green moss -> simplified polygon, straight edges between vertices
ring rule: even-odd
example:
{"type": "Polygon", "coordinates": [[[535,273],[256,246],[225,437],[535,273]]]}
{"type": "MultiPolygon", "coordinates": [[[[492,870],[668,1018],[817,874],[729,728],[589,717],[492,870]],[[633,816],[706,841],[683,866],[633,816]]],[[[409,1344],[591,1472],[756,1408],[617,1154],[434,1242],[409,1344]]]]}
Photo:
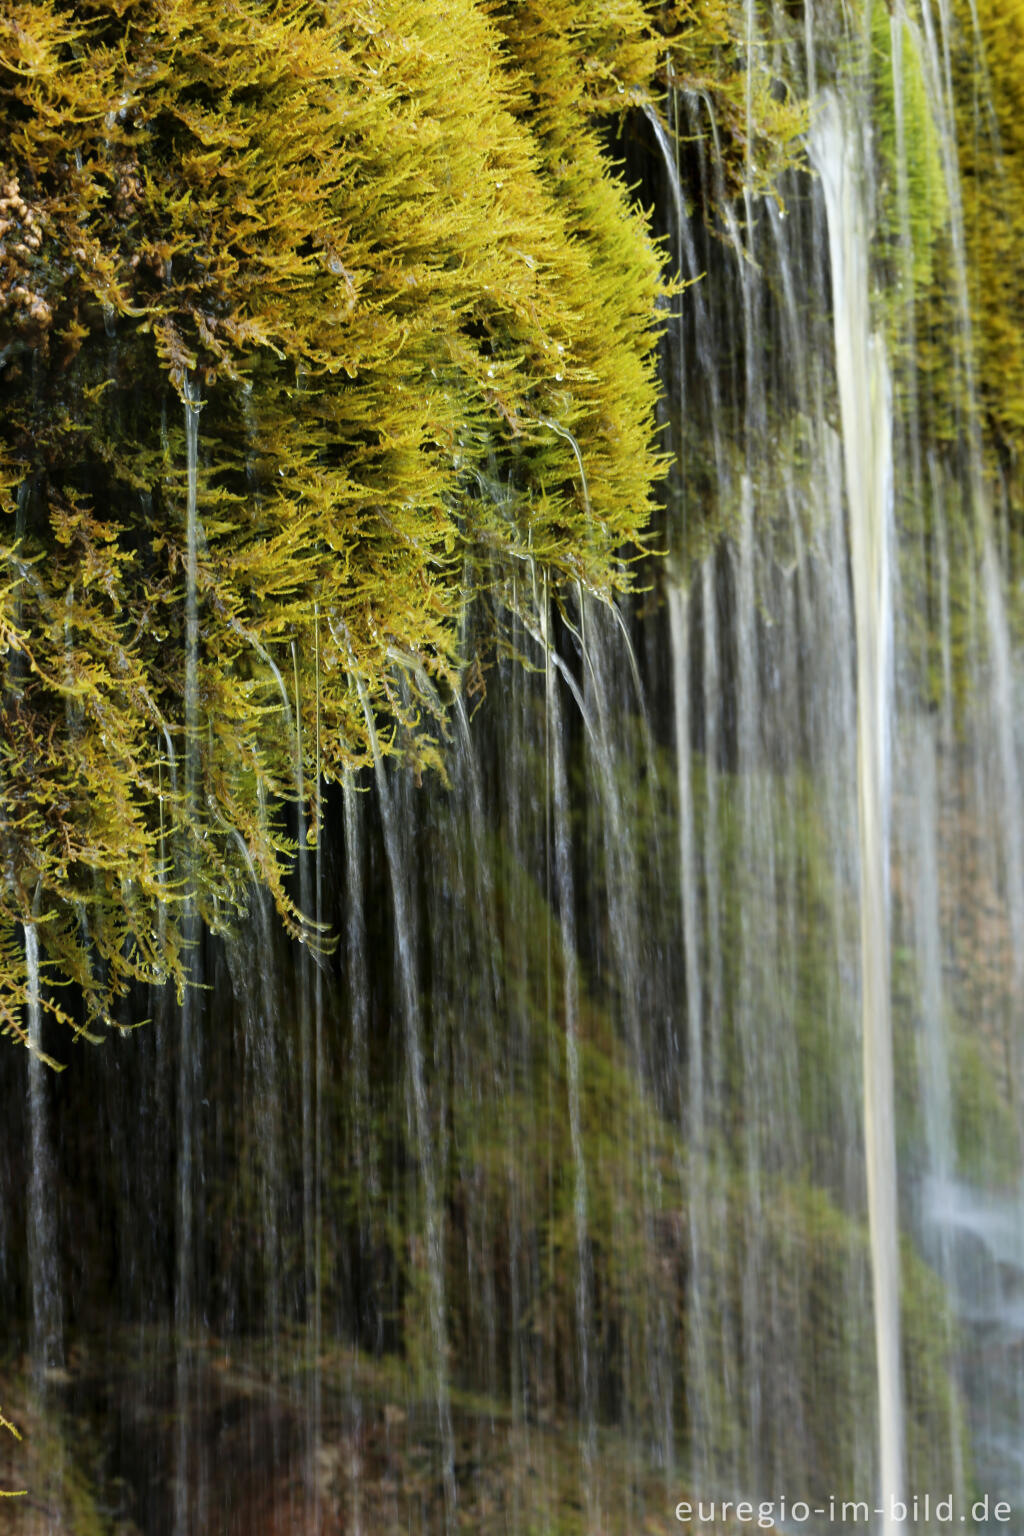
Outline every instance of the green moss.
{"type": "Polygon", "coordinates": [[[991,1048],[982,1040],[962,1032],[955,1036],[950,1073],[954,1126],[960,1175],[968,1180],[1010,1188],[1018,1177],[1020,1156],[1019,1133],[1006,1089],[1005,1079],[1001,1080],[993,1061],[991,1048]]]}
{"type": "Polygon", "coordinates": [[[911,375],[902,382],[904,404],[916,409],[927,436],[938,446],[962,445],[977,433],[990,472],[1005,471],[1015,458],[1024,416],[1024,352],[1016,319],[1022,303],[1021,246],[1021,92],[1017,62],[1024,33],[1024,14],[1019,3],[963,2],[953,6],[939,46],[947,50],[951,98],[943,85],[938,100],[927,82],[922,24],[913,12],[899,24],[881,4],[869,6],[873,118],[878,126],[878,156],[881,173],[879,233],[890,246],[891,284],[882,299],[895,338],[897,359],[911,375]]]}
{"type": "MultiPolygon", "coordinates": [[[[612,11],[570,3],[544,14],[524,4],[498,13],[471,0],[385,0],[370,12],[283,0],[35,0],[0,5],[0,407],[0,642],[4,653],[3,746],[2,1027],[23,1039],[25,996],[16,925],[36,916],[44,960],[44,1006],[63,1019],[53,984],[74,980],[93,1021],[134,981],[184,980],[178,914],[188,893],[214,928],[245,903],[253,874],[270,889],[291,932],[304,929],[284,883],[293,854],[284,811],[305,782],[305,821],[315,839],[321,782],[369,760],[371,718],[384,751],[403,751],[425,766],[441,762],[444,699],[460,685],[464,610],[509,563],[608,596],[628,583],[653,503],[656,310],[665,285],[645,217],[604,152],[600,121],[656,86],[666,46],[651,14],[633,0],[612,11]],[[186,388],[200,396],[198,506],[199,734],[186,739],[186,388]]],[[[686,49],[701,51],[702,21],[689,18],[686,49]]]]}
{"type": "Polygon", "coordinates": [[[91,1474],[92,1448],[87,1432],[54,1407],[44,1408],[33,1401],[25,1382],[10,1372],[4,1378],[4,1398],[7,1414],[18,1430],[18,1441],[0,1442],[0,1487],[26,1490],[23,1498],[0,1499],[0,1530],[31,1536],[55,1524],[71,1536],[118,1536],[125,1528],[106,1512],[91,1474]]]}
{"type": "Polygon", "coordinates": [[[936,243],[947,231],[950,212],[939,134],[925,79],[919,32],[906,16],[894,18],[885,6],[872,5],[870,15],[877,153],[881,175],[881,226],[896,249],[893,258],[902,303],[910,296],[900,291],[907,280],[917,289],[925,289],[933,276],[933,254],[936,243]],[[900,246],[905,239],[909,271],[901,271],[905,258],[900,246]]]}
{"type": "Polygon", "coordinates": [[[977,372],[987,423],[1005,457],[1017,457],[1024,420],[1024,341],[1018,319],[1024,305],[1024,269],[1019,257],[1024,230],[1024,106],[1019,63],[1024,42],[1024,6],[1017,0],[982,0],[975,8],[964,1],[955,6],[957,33],[953,62],[957,109],[957,133],[962,179],[967,278],[976,333],[977,372]]]}

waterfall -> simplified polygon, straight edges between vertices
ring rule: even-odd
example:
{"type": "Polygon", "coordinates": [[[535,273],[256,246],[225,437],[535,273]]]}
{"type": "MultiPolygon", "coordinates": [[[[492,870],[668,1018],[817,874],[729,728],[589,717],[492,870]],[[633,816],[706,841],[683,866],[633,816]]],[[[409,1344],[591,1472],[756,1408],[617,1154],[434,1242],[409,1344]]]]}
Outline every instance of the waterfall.
{"type": "MultiPolygon", "coordinates": [[[[197,357],[144,311],[103,332],[105,389],[70,356],[90,307],[31,366],[60,373],[56,436],[85,399],[102,403],[109,508],[83,466],[37,466],[21,485],[0,624],[49,638],[54,665],[11,644],[3,688],[4,889],[16,918],[0,954],[14,978],[9,1026],[29,1047],[4,1082],[2,1274],[11,1311],[0,1404],[36,1376],[37,1443],[69,1442],[81,1480],[37,1493],[62,1529],[94,1483],[96,1520],[161,1536],[487,1531],[529,1536],[614,1536],[739,1527],[744,1503],[779,1533],[865,1524],[882,1536],[932,1536],[940,1496],[962,1530],[1024,1529],[1024,1063],[1019,1026],[1024,984],[1024,624],[1019,459],[997,410],[970,267],[976,142],[993,139],[977,6],[969,33],[951,0],[890,12],[746,4],[722,79],[661,53],[648,90],[616,83],[631,54],[567,52],[553,81],[520,77],[473,130],[496,145],[475,183],[457,186],[456,137],[424,111],[436,19],[419,36],[361,15],[360,95],[341,73],[323,87],[346,129],[322,168],[377,209],[380,241],[350,273],[341,216],[285,257],[250,231],[282,331],[188,296],[197,357]],[[679,281],[657,300],[659,481],[648,546],[588,563],[633,494],[609,471],[624,435],[626,373],[607,384],[598,336],[569,343],[572,302],[604,302],[597,227],[626,185],[620,210],[679,281]],[[620,94],[622,177],[529,126],[578,90],[580,110],[620,94]],[[63,750],[70,805],[99,783],[90,819],[25,795],[24,833],[8,825],[8,755],[35,770],[63,750]],[[120,346],[137,320],[146,356],[174,359],[158,447],[130,438],[143,418],[120,346]],[[761,101],[806,102],[811,125],[768,192],[757,186],[761,101]],[[386,227],[392,195],[408,181],[444,205],[438,228],[386,227]],[[280,273],[315,297],[318,329],[291,358],[280,273]],[[137,630],[118,606],[122,565],[164,616],[137,630]],[[376,102],[407,157],[384,177],[368,132],[376,102]],[[556,156],[542,199],[511,183],[526,162],[556,156]],[[68,1071],[49,1074],[42,1049],[61,1027],[73,1037],[68,1071]],[[144,685],[154,675],[143,731],[113,728],[144,685]],[[79,542],[87,552],[53,597],[43,579],[79,542]],[[488,244],[479,293],[456,236],[488,244]],[[95,1048],[75,1032],[96,997],[107,1038],[95,1048]],[[178,973],[180,999],[153,976],[146,938],[178,973]],[[210,358],[251,344],[237,377],[210,358]],[[368,405],[368,378],[396,415],[368,405]],[[79,615],[95,598],[96,644],[79,615]]],[[[106,123],[119,207],[130,207],[141,122],[106,123]]],[[[182,173],[217,160],[211,114],[190,99],[172,128],[205,143],[182,173]]],[[[541,6],[513,16],[469,5],[464,25],[557,27],[541,6]]],[[[138,260],[155,295],[202,261],[184,250],[159,271],[147,246],[138,260]]],[[[247,160],[240,117],[221,159],[247,160]]],[[[320,24],[281,29],[281,53],[320,24]]],[[[313,114],[323,60],[304,75],[313,114]]]]}
{"type": "Polygon", "coordinates": [[[434,1393],[441,1439],[446,1531],[454,1529],[457,1497],[447,1360],[441,1206],[438,1191],[434,1136],[426,1079],[426,1066],[422,1038],[416,954],[416,913],[408,886],[410,862],[402,834],[401,800],[396,806],[365,695],[363,701],[374,750],[374,770],[395,916],[395,955],[406,1044],[407,1122],[414,1156],[418,1159],[422,1198],[422,1237],[427,1289],[427,1310],[434,1393]]]}
{"type": "Polygon", "coordinates": [[[812,151],[823,185],[829,223],[838,381],[843,426],[857,648],[857,767],[860,868],[862,1026],[864,1066],[864,1119],[878,1379],[881,1495],[884,1531],[902,1531],[905,1523],[890,1513],[904,1498],[904,1435],[901,1375],[898,1219],[889,958],[889,738],[891,703],[891,389],[883,341],[870,331],[866,223],[856,184],[858,171],[853,144],[833,99],[827,102],[815,131],[812,151]]]}
{"type": "MultiPolygon", "coordinates": [[[[690,1153],[688,1168],[691,1199],[689,1212],[691,1275],[687,1300],[695,1342],[688,1371],[691,1412],[695,1421],[695,1439],[700,1449],[694,1462],[706,1458],[707,1406],[711,1390],[708,1368],[704,1317],[707,1277],[704,1257],[708,1175],[706,1113],[708,1095],[705,1083],[703,983],[700,949],[700,923],[691,749],[692,717],[690,690],[690,595],[687,587],[672,585],[669,595],[674,688],[679,833],[679,869],[682,897],[682,935],[686,992],[686,1084],[684,1097],[690,1153]]],[[[707,900],[711,909],[717,910],[717,894],[712,877],[708,878],[707,900]]],[[[717,1009],[712,1011],[712,1030],[718,1022],[717,1009]]]]}
{"type": "Polygon", "coordinates": [[[584,1474],[592,1470],[596,1449],[596,1429],[591,1358],[592,1277],[590,1271],[587,1204],[587,1174],[581,1127],[581,1093],[579,1051],[579,987],[575,911],[564,738],[558,679],[546,658],[547,697],[546,705],[551,775],[552,834],[562,956],[566,1079],[573,1173],[573,1212],[576,1252],[576,1322],[578,1342],[582,1428],[581,1434],[584,1474]]]}

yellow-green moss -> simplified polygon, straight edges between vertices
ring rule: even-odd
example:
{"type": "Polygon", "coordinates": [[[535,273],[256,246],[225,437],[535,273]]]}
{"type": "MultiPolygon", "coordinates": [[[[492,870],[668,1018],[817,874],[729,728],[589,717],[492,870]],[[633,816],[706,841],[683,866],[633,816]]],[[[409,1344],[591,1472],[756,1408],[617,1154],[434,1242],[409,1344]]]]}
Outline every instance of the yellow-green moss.
{"type": "MultiPolygon", "coordinates": [[[[497,564],[545,570],[552,584],[580,582],[606,598],[625,583],[647,524],[660,465],[654,442],[656,308],[664,278],[645,218],[604,152],[600,119],[654,90],[666,56],[664,17],[631,0],[611,9],[569,1],[543,13],[526,4],[496,11],[473,0],[379,0],[371,7],[272,0],[0,0],[0,645],[4,645],[0,1024],[24,1039],[25,980],[17,924],[36,917],[44,959],[44,1006],[59,1014],[52,983],[73,979],[97,1019],[134,979],[184,978],[177,920],[187,870],[205,920],[221,925],[244,900],[253,874],[269,887],[293,932],[302,925],[284,886],[291,854],[280,808],[306,784],[306,822],[317,835],[320,781],[368,759],[372,718],[384,748],[439,762],[444,697],[459,686],[462,612],[497,564]],[[186,742],[186,389],[201,397],[198,479],[199,739],[186,742]]],[[[678,49],[737,86],[724,12],[715,11],[706,48],[701,17],[688,15],[678,49]]]]}

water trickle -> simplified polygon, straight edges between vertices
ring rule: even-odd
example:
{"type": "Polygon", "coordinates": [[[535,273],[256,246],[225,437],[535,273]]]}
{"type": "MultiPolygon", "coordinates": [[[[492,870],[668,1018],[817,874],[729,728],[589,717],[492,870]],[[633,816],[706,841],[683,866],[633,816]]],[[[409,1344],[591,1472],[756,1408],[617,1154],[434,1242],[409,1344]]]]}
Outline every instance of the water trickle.
{"type": "Polygon", "coordinates": [[[197,1121],[202,1097],[196,992],[201,980],[199,959],[200,927],[193,838],[197,833],[201,768],[198,581],[199,519],[198,510],[198,462],[200,399],[196,383],[187,372],[183,381],[186,451],[186,536],[184,797],[189,820],[182,871],[185,887],[182,933],[187,977],[181,1004],[177,1052],[177,1139],[176,1266],[174,1297],[177,1433],[174,1484],[174,1536],[191,1536],[195,1511],[201,1511],[205,1477],[190,1419],[200,1411],[199,1377],[195,1370],[194,1328],[198,1298],[197,1223],[196,1199],[202,1197],[201,1143],[197,1121]]]}
{"type": "Polygon", "coordinates": [[[546,417],[539,419],[539,424],[551,431],[568,443],[575,457],[579,471],[581,495],[587,515],[591,516],[591,507],[585,466],[579,444],[573,433],[560,423],[546,417]]]}
{"type": "MultiPolygon", "coordinates": [[[[558,679],[549,660],[546,666],[546,726],[550,764],[550,788],[555,877],[561,942],[566,1080],[573,1174],[573,1212],[576,1268],[575,1285],[577,1345],[580,1377],[579,1389],[584,1487],[594,1489],[593,1468],[596,1451],[595,1395],[591,1360],[592,1298],[593,1280],[590,1264],[587,1204],[587,1175],[582,1133],[579,1045],[579,987],[575,903],[563,721],[558,679]]],[[[600,1517],[592,1494],[588,1499],[588,1516],[592,1524],[600,1517]]]]}
{"type": "MultiPolygon", "coordinates": [[[[328,1151],[325,1135],[324,1091],[327,1074],[325,1042],[324,965],[318,954],[315,958],[313,1007],[313,1102],[311,1106],[313,1129],[313,1301],[310,1334],[311,1377],[310,1432],[315,1457],[322,1440],[322,1387],[320,1363],[324,1331],[322,1281],[325,1257],[324,1203],[324,1175],[328,1151]]],[[[318,945],[324,932],[324,895],[322,783],[322,758],[321,639],[319,604],[314,604],[315,737],[314,750],[315,799],[313,803],[316,831],[314,865],[315,921],[318,945]]],[[[319,1531],[322,1520],[321,1478],[315,1477],[316,1497],[314,1503],[315,1530],[319,1531]]]]}
{"type": "Polygon", "coordinates": [[[822,180],[827,211],[832,268],[837,369],[843,432],[857,648],[857,766],[860,869],[861,989],[864,1066],[864,1126],[872,1264],[879,1405],[880,1488],[885,1532],[902,1532],[905,1522],[892,1515],[904,1492],[904,1436],[900,1341],[900,1274],[889,960],[889,736],[891,705],[891,559],[892,471],[890,382],[883,341],[870,330],[866,220],[856,182],[861,169],[835,99],[826,103],[815,129],[811,150],[822,180]]]}
{"type": "Polygon", "coordinates": [[[30,1167],[28,1197],[28,1264],[32,1311],[31,1360],[37,1388],[42,1388],[48,1371],[63,1364],[62,1288],[59,1275],[56,1212],[57,1184],[47,1100],[46,1075],[49,1069],[43,1059],[42,1020],[38,937],[34,921],[24,923],[24,937],[28,1010],[30,1167]]]}
{"type": "MultiPolygon", "coordinates": [[[[942,972],[945,934],[940,905],[941,880],[939,867],[940,775],[934,722],[919,717],[903,735],[906,761],[900,765],[902,782],[915,784],[916,816],[906,816],[906,846],[899,855],[914,884],[907,901],[911,910],[921,1012],[919,1067],[930,1189],[950,1189],[955,1178],[956,1138],[950,1069],[952,1050],[942,972]]],[[[956,1344],[954,1310],[957,1304],[957,1278],[954,1245],[949,1230],[941,1225],[924,1234],[953,1305],[945,1320],[945,1346],[952,1355],[956,1344]]],[[[953,1453],[950,1471],[951,1487],[958,1502],[964,1499],[965,1475],[962,1439],[954,1422],[950,1422],[950,1441],[953,1453]]],[[[951,752],[952,742],[943,742],[945,753],[951,752]]],[[[954,1417],[958,1409],[952,1402],[949,1410],[954,1417]]]]}
{"type": "Polygon", "coordinates": [[[644,102],[643,111],[654,133],[662,157],[673,202],[677,231],[681,233],[688,225],[683,189],[675,152],[670,138],[654,106],[644,102]]]}
{"type": "MultiPolygon", "coordinates": [[[[343,783],[346,921],[345,942],[345,969],[351,1049],[348,1091],[349,1112],[346,1119],[350,1141],[346,1149],[347,1158],[358,1171],[358,1187],[367,1199],[375,1195],[375,1160],[371,1137],[369,1108],[370,1098],[368,1055],[368,1006],[370,991],[367,964],[367,934],[364,899],[364,832],[360,797],[350,774],[343,783]]],[[[360,1242],[365,1229],[365,1212],[360,1211],[360,1242]]]]}
{"type": "MultiPolygon", "coordinates": [[[[691,635],[690,591],[686,586],[674,585],[669,588],[670,635],[673,657],[679,848],[686,1011],[686,1088],[683,1096],[688,1148],[690,1275],[687,1298],[693,1341],[687,1370],[691,1417],[694,1422],[695,1468],[709,1457],[707,1411],[711,1390],[707,1352],[707,1325],[705,1312],[708,1182],[707,1106],[719,1084],[713,1082],[710,1095],[705,1081],[704,1044],[704,1015],[700,899],[692,774],[691,635]]],[[[717,952],[711,956],[712,997],[712,1030],[717,1023],[720,987],[717,952]]],[[[705,881],[708,911],[717,913],[718,894],[712,870],[705,881]]],[[[706,853],[714,860],[713,840],[707,828],[706,853]]],[[[705,756],[707,774],[712,773],[709,750],[705,756]]],[[[708,656],[714,686],[714,657],[708,656]]]]}
{"type": "Polygon", "coordinates": [[[443,1215],[438,1196],[434,1124],[428,1099],[417,964],[417,913],[409,883],[413,863],[406,840],[410,817],[395,805],[372,714],[362,684],[358,685],[373,751],[375,776],[394,910],[394,941],[405,1042],[407,1124],[413,1155],[417,1161],[422,1199],[421,1208],[423,1253],[421,1263],[425,1272],[431,1372],[442,1452],[441,1472],[444,1489],[446,1531],[455,1530],[457,1500],[448,1366],[442,1221],[443,1215]]]}
{"type": "Polygon", "coordinates": [[[197,386],[191,375],[186,373],[183,382],[183,399],[186,439],[186,555],[185,660],[186,796],[190,809],[195,807],[199,773],[199,654],[198,565],[199,530],[198,503],[198,440],[201,403],[197,386]]]}
{"type": "MultiPolygon", "coordinates": [[[[318,1532],[322,1519],[315,1459],[320,1440],[321,1416],[318,1362],[321,1349],[322,1327],[321,1272],[318,1262],[322,1243],[319,1210],[319,1161],[322,1139],[317,1063],[322,1054],[322,987],[319,968],[305,943],[298,965],[298,1029],[300,1068],[301,1124],[303,1288],[307,1338],[306,1343],[306,1463],[305,1493],[312,1503],[310,1515],[313,1530],[318,1532]]],[[[294,686],[294,761],[297,834],[297,857],[300,912],[307,923],[313,915],[314,899],[307,831],[307,806],[298,649],[294,640],[291,645],[294,686]]]]}

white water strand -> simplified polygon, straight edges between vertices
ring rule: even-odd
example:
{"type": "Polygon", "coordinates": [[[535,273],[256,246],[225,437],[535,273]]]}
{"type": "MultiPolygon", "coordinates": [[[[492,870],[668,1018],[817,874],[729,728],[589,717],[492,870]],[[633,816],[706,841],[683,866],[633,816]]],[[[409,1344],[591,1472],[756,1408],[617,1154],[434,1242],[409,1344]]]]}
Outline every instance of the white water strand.
{"type": "MultiPolygon", "coordinates": [[[[943,1191],[952,1187],[956,1158],[956,1139],[950,1071],[952,1055],[942,978],[943,938],[940,908],[939,837],[940,813],[935,729],[932,720],[918,719],[909,752],[913,754],[907,782],[913,783],[916,801],[916,824],[911,830],[916,866],[913,896],[914,931],[922,1009],[919,1051],[919,1072],[931,1186],[943,1191]]],[[[934,1234],[936,1252],[932,1255],[953,1305],[944,1322],[947,1349],[952,1358],[957,1344],[952,1310],[957,1304],[957,1273],[950,1230],[939,1225],[934,1234]]],[[[961,1435],[957,1431],[958,1402],[950,1398],[951,1485],[958,1504],[964,1499],[964,1473],[961,1435]]]]}
{"type": "MultiPolygon", "coordinates": [[[[322,1277],[324,1269],[324,1213],[323,1208],[325,1149],[323,1096],[326,1070],[324,1040],[324,967],[320,954],[315,957],[314,986],[314,1099],[313,1110],[314,1132],[314,1312],[312,1328],[313,1346],[313,1403],[311,1436],[318,1446],[322,1430],[321,1377],[319,1363],[323,1334],[322,1277]]],[[[320,624],[319,605],[314,603],[315,721],[315,770],[316,800],[314,810],[316,821],[316,839],[314,869],[315,919],[318,941],[323,932],[324,886],[323,874],[322,757],[321,729],[322,725],[320,624]]],[[[320,1482],[318,1478],[314,1515],[316,1531],[321,1529],[320,1482]]]]}
{"type": "MultiPolygon", "coordinates": [[[[368,1043],[370,983],[367,964],[368,947],[364,900],[364,834],[360,798],[351,774],[346,772],[342,786],[344,828],[346,921],[345,926],[345,950],[350,1028],[350,1057],[346,1088],[351,1109],[351,1126],[361,1128],[371,1125],[369,1110],[370,1099],[368,1043]]],[[[360,1193],[361,1228],[366,1216],[361,1202],[377,1196],[376,1161],[370,1133],[353,1134],[346,1153],[357,1172],[356,1186],[360,1193]]]]}
{"type": "MultiPolygon", "coordinates": [[[[592,1282],[589,1254],[587,1177],[582,1133],[581,1076],[579,1053],[579,985],[569,815],[569,801],[563,727],[557,679],[550,664],[546,669],[548,723],[550,739],[554,849],[564,984],[566,1081],[573,1166],[573,1203],[577,1266],[575,1294],[579,1355],[581,1416],[581,1447],[589,1499],[592,1482],[590,1476],[596,1451],[596,1426],[590,1350],[592,1282]]],[[[588,1511],[592,1521],[597,1512],[592,1507],[588,1511]]],[[[545,627],[549,609],[545,600],[545,627]]]]}
{"type": "Polygon", "coordinates": [[[675,209],[680,241],[686,222],[685,202],[674,147],[653,105],[646,101],[641,109],[651,126],[663,158],[669,187],[672,194],[675,209]]]}
{"type": "Polygon", "coordinates": [[[669,608],[673,663],[678,798],[680,878],[682,889],[688,1039],[687,1054],[690,1090],[690,1119],[688,1133],[696,1149],[703,1150],[703,1110],[702,983],[698,949],[699,917],[690,739],[690,604],[688,587],[673,582],[669,590],[669,608]]]}
{"type": "MultiPolygon", "coordinates": [[[[607,881],[607,910],[610,929],[609,947],[619,988],[618,1012],[634,1075],[642,1084],[653,1082],[650,1041],[643,1027],[646,955],[640,926],[639,867],[634,829],[628,816],[616,770],[624,748],[630,750],[618,728],[628,717],[625,682],[619,633],[611,608],[588,599],[580,599],[580,637],[586,699],[591,708],[594,731],[588,733],[588,772],[594,804],[599,808],[598,828],[607,881]]],[[[652,1148],[652,1119],[645,1106],[637,1104],[625,1115],[619,1143],[625,1160],[637,1169],[644,1250],[638,1257],[640,1264],[649,1264],[654,1244],[655,1159],[652,1148]]],[[[651,1331],[649,1313],[636,1340],[625,1328],[620,1343],[622,1373],[627,1380],[637,1360],[644,1371],[657,1421],[664,1422],[671,1386],[658,1367],[657,1330],[651,1331]]],[[[643,699],[636,697],[641,732],[645,732],[643,699]]]]}
{"type": "Polygon", "coordinates": [[[427,1302],[433,1354],[435,1396],[441,1444],[446,1533],[454,1530],[456,1521],[455,1457],[448,1370],[442,1211],[439,1200],[435,1153],[425,1069],[422,1025],[416,957],[415,905],[407,878],[411,861],[401,831],[401,806],[394,803],[370,705],[361,683],[356,679],[373,755],[374,771],[394,907],[394,939],[405,1032],[409,1128],[419,1168],[422,1193],[428,1291],[427,1302]]]}
{"type": "MultiPolygon", "coordinates": [[[[316,1066],[321,1055],[322,1003],[319,957],[311,962],[309,943],[305,943],[298,964],[298,1021],[301,1097],[303,1291],[306,1326],[306,1498],[312,1502],[308,1512],[313,1531],[320,1531],[322,1520],[315,1460],[321,1425],[320,1379],[316,1364],[320,1351],[322,1333],[319,1250],[319,1173],[321,1132],[320,1087],[316,1066]],[[316,965],[316,977],[311,979],[311,963],[316,965]]],[[[297,645],[291,640],[294,690],[294,764],[297,826],[297,857],[300,907],[303,921],[308,924],[314,903],[309,864],[300,673],[297,645]]],[[[321,829],[317,827],[317,860],[321,829]]]]}
{"type": "Polygon", "coordinates": [[[188,975],[181,1008],[178,1069],[177,1258],[174,1313],[177,1360],[176,1384],[178,1423],[175,1476],[174,1536],[188,1536],[191,1509],[201,1503],[201,1478],[196,1478],[189,1447],[189,1417],[192,1377],[189,1338],[196,1298],[194,1189],[197,1177],[197,1142],[196,1109],[201,1094],[194,1023],[199,928],[194,851],[191,844],[198,801],[199,764],[198,481],[198,435],[200,404],[198,391],[190,375],[185,374],[182,391],[186,436],[186,568],[185,725],[185,802],[189,821],[188,842],[185,857],[185,896],[183,916],[183,938],[188,975]]]}
{"type": "MultiPolygon", "coordinates": [[[[687,1362],[687,1379],[695,1448],[706,1440],[712,1389],[707,1356],[705,1301],[704,1224],[706,1219],[708,1170],[703,1039],[703,993],[701,972],[699,891],[692,772],[690,672],[690,589],[680,581],[669,587],[669,611],[673,666],[678,802],[680,878],[686,997],[686,1043],[687,1061],[686,1126],[690,1153],[688,1214],[691,1270],[687,1299],[692,1345],[687,1362]]],[[[695,1477],[703,1470],[699,1459],[694,1468],[695,1477]]]]}
{"type": "MultiPolygon", "coordinates": [[[[736,745],[741,791],[741,838],[749,868],[759,875],[738,892],[740,961],[737,1006],[742,1057],[744,1117],[742,1133],[745,1183],[740,1301],[742,1378],[750,1440],[747,1456],[747,1474],[757,1487],[765,1474],[762,1465],[764,1394],[762,1344],[771,1297],[765,1283],[764,1226],[764,1192],[765,1152],[773,1137],[774,1108],[768,1089],[775,1043],[766,1040],[757,984],[763,961],[774,955],[775,941],[771,931],[775,915],[774,881],[767,873],[774,857],[771,807],[761,756],[759,732],[764,713],[759,680],[754,492],[749,473],[740,479],[740,519],[732,561],[737,598],[735,618],[736,670],[736,745]]],[[[750,348],[752,305],[744,298],[745,334],[750,348]]],[[[749,276],[743,272],[745,294],[749,276]]]]}
{"type": "MultiPolygon", "coordinates": [[[[452,702],[454,734],[451,755],[451,794],[447,801],[455,823],[449,838],[455,879],[470,898],[464,921],[443,921],[448,903],[438,903],[425,924],[431,931],[431,970],[435,986],[447,986],[457,1001],[447,1059],[451,1083],[473,1082],[476,1040],[483,1039],[485,1057],[491,1064],[495,1107],[507,1103],[508,1080],[501,1068],[500,1023],[506,1016],[502,985],[500,930],[493,866],[489,856],[487,811],[484,804],[484,786],[464,695],[457,691],[452,702]],[[475,994],[464,982],[471,973],[479,977],[479,989],[475,994]]],[[[483,1334],[479,1357],[484,1388],[493,1399],[499,1391],[499,1342],[497,1286],[493,1269],[482,1261],[482,1222],[473,1222],[467,1244],[483,1274],[478,1294],[483,1334]]],[[[461,1178],[472,1178],[472,1162],[453,1141],[450,1154],[461,1178]]],[[[440,1053],[435,1036],[435,1062],[440,1053]]]]}
{"type": "Polygon", "coordinates": [[[59,1366],[62,1356],[62,1306],[57,1274],[57,1240],[55,1214],[57,1188],[49,1133],[44,1075],[48,1069],[42,1057],[40,984],[38,934],[34,922],[24,923],[28,1011],[29,1081],[30,1162],[27,1245],[32,1312],[31,1358],[34,1372],[40,1382],[48,1369],[59,1366]]]}
{"type": "Polygon", "coordinates": [[[197,586],[198,582],[198,434],[200,403],[197,389],[190,375],[186,374],[183,385],[183,400],[185,416],[187,468],[186,541],[186,639],[185,672],[186,772],[186,794],[191,804],[195,796],[198,772],[198,660],[199,638],[197,586]]]}
{"type": "Polygon", "coordinates": [[[900,1352],[899,1253],[889,972],[889,902],[888,879],[889,768],[888,734],[891,696],[891,581],[890,572],[892,497],[891,388],[883,342],[870,332],[866,219],[859,190],[856,148],[833,97],[826,101],[811,139],[811,155],[823,182],[832,268],[835,339],[849,518],[857,652],[857,761],[860,864],[861,965],[864,1084],[864,1128],[875,1323],[882,1530],[889,1536],[905,1529],[892,1508],[903,1497],[904,1433],[900,1352]]]}

